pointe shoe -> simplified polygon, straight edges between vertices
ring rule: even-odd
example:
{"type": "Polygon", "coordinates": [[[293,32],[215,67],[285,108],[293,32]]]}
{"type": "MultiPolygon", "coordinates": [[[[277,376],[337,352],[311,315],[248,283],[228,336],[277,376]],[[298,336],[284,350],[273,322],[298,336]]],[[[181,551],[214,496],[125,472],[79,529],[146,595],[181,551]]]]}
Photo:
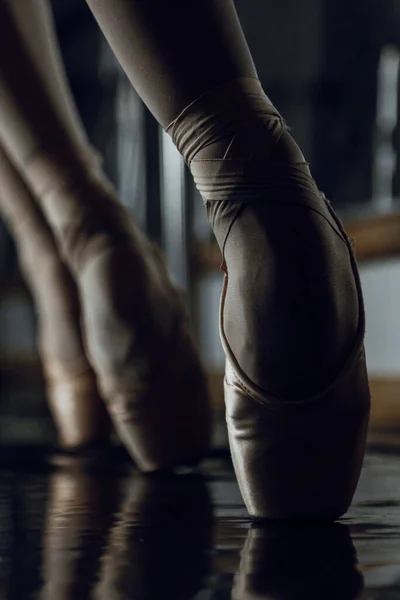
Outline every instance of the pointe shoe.
{"type": "Polygon", "coordinates": [[[206,380],[191,337],[181,294],[170,282],[165,265],[158,251],[137,229],[127,211],[115,198],[115,191],[97,170],[73,178],[41,195],[42,207],[53,228],[63,258],[71,270],[78,285],[87,355],[95,371],[99,388],[117,432],[139,468],[145,472],[198,462],[209,450],[211,431],[211,413],[206,380]]]}
{"type": "MultiPolygon", "coordinates": [[[[79,305],[76,289],[69,273],[53,249],[53,255],[46,252],[42,255],[36,243],[35,252],[29,256],[20,248],[20,264],[26,280],[34,296],[37,315],[37,345],[43,372],[47,400],[58,434],[58,443],[61,448],[68,450],[76,449],[108,439],[111,429],[110,420],[98,390],[95,374],[85,354],[81,339],[79,305]]],[[[31,245],[26,237],[23,245],[25,250],[31,245]]]]}
{"type": "Polygon", "coordinates": [[[302,154],[287,130],[284,121],[264,93],[258,79],[244,78],[227,82],[203,95],[183,110],[167,129],[188,164],[204,201],[207,214],[222,253],[222,269],[225,273],[220,310],[220,334],[226,357],[225,388],[226,417],[232,458],[243,499],[251,516],[260,519],[337,519],[349,508],[358,480],[365,450],[370,404],[364,349],[365,319],[361,287],[352,248],[340,222],[317,188],[302,154]]]}
{"type": "Polygon", "coordinates": [[[341,524],[317,524],[313,523],[287,524],[275,522],[250,529],[242,552],[240,565],[234,579],[232,594],[232,600],[322,600],[355,600],[359,598],[364,586],[362,574],[357,570],[357,555],[348,528],[341,524]]]}
{"type": "Polygon", "coordinates": [[[94,373],[85,355],[80,322],[80,310],[77,290],[70,273],[61,259],[51,230],[35,199],[6,155],[0,147],[0,176],[2,183],[0,198],[0,210],[14,238],[22,274],[33,297],[37,320],[37,345],[42,367],[48,403],[57,429],[59,446],[71,450],[106,439],[110,431],[110,421],[103,402],[99,394],[94,373]]]}
{"type": "Polygon", "coordinates": [[[365,322],[361,285],[352,249],[339,221],[327,202],[326,208],[348,244],[353,272],[357,287],[360,311],[358,332],[349,356],[336,377],[324,391],[306,400],[286,401],[268,396],[252,382],[240,368],[232,354],[226,340],[222,319],[226,279],[221,302],[221,335],[227,356],[224,387],[225,391],[226,415],[231,453],[241,492],[250,515],[256,518],[336,520],[346,512],[350,505],[359,479],[365,451],[370,409],[370,396],[363,343],[365,322]]]}
{"type": "Polygon", "coordinates": [[[103,401],[99,394],[95,375],[84,354],[72,364],[65,361],[55,361],[53,355],[48,354],[45,347],[39,341],[39,347],[45,383],[47,400],[58,434],[59,450],[82,452],[98,444],[107,444],[111,430],[111,423],[103,401]]]}

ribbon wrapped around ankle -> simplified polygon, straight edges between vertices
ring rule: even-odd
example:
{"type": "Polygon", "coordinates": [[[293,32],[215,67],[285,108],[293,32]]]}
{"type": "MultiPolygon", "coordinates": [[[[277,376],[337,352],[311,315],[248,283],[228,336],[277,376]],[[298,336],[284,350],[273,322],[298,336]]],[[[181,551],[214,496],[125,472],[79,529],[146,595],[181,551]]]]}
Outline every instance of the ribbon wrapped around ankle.
{"type": "Polygon", "coordinates": [[[271,154],[287,130],[284,120],[265,94],[258,78],[241,78],[227,82],[201,96],[184,109],[166,129],[189,167],[205,204],[208,217],[222,251],[230,226],[243,206],[254,201],[300,204],[318,212],[327,219],[338,233],[337,223],[333,220],[309,170],[308,164],[301,158],[299,162],[280,162],[271,158],[271,154]]]}
{"type": "MultiPolygon", "coordinates": [[[[266,96],[258,79],[250,78],[239,78],[223,84],[199,97],[185,108],[171,124],[166,128],[166,132],[172,137],[173,141],[189,167],[199,152],[221,140],[248,129],[250,122],[257,120],[258,124],[263,123],[264,144],[263,151],[268,153],[275,145],[285,129],[284,120],[266,96]],[[267,128],[269,133],[270,148],[265,148],[265,132],[267,128]]],[[[225,159],[226,156],[216,157],[211,157],[225,159]]]]}

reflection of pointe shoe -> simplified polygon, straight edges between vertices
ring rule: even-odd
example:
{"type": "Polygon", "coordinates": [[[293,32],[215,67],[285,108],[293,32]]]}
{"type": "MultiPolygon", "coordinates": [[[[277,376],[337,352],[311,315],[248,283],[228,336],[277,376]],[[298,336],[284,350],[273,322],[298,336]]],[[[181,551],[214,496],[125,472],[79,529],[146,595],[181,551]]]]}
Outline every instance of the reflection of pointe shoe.
{"type": "Polygon", "coordinates": [[[370,401],[363,344],[365,323],[361,287],[351,246],[340,222],[317,188],[302,154],[287,130],[282,118],[265,95],[258,79],[244,78],[227,82],[203,95],[186,108],[167,128],[189,166],[205,203],[207,214],[222,252],[222,268],[225,273],[220,312],[220,333],[226,357],[225,393],[226,413],[232,458],[242,495],[251,516],[258,518],[307,518],[336,519],[346,511],[352,499],[360,473],[364,453],[370,401]]]}
{"type": "Polygon", "coordinates": [[[357,563],[356,553],[347,527],[341,524],[318,525],[304,522],[304,524],[292,524],[275,523],[250,529],[242,552],[240,565],[234,580],[231,600],[357,600],[363,588],[363,577],[356,567],[357,563]]]}
{"type": "Polygon", "coordinates": [[[76,287],[70,274],[60,257],[53,235],[45,218],[34,198],[4,152],[0,149],[0,177],[2,184],[0,195],[0,211],[10,228],[17,248],[20,266],[34,299],[37,318],[37,343],[43,369],[48,400],[58,433],[60,446],[71,449],[108,437],[110,423],[104,404],[99,395],[94,373],[89,364],[84,352],[80,323],[80,309],[76,287]]]}
{"type": "Polygon", "coordinates": [[[164,263],[155,247],[138,231],[124,207],[117,202],[111,185],[96,171],[91,174],[81,172],[59,187],[55,186],[39,194],[44,211],[53,228],[63,257],[71,269],[78,285],[88,354],[95,370],[100,390],[118,433],[141,470],[149,471],[198,461],[209,450],[211,419],[206,382],[189,330],[181,295],[171,284],[164,263]]]}
{"type": "Polygon", "coordinates": [[[103,568],[94,598],[98,600],[121,600],[125,598],[140,598],[144,600],[188,600],[196,595],[203,587],[211,565],[212,537],[213,520],[212,515],[212,506],[206,485],[202,479],[191,475],[160,478],[149,477],[135,478],[132,483],[132,491],[121,511],[119,518],[112,530],[103,561],[103,568]]]}
{"type": "Polygon", "coordinates": [[[109,480],[107,476],[90,474],[84,470],[71,458],[69,463],[65,460],[65,468],[59,469],[50,475],[49,502],[46,513],[46,520],[43,543],[43,568],[42,572],[43,584],[40,596],[40,600],[74,600],[90,598],[99,571],[102,551],[120,498],[119,491],[114,479],[109,480]]]}

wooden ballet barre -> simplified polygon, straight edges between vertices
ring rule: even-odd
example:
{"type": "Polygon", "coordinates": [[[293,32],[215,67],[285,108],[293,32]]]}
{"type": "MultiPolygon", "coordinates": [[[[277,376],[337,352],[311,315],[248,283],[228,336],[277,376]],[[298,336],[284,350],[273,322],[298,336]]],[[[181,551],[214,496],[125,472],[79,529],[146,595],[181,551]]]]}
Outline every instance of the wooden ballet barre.
{"type": "Polygon", "coordinates": [[[345,228],[350,238],[354,240],[356,257],[360,261],[400,256],[400,210],[399,212],[385,215],[379,215],[351,220],[344,222],[345,228]]]}
{"type": "MultiPolygon", "coordinates": [[[[400,211],[398,212],[385,215],[377,215],[366,217],[344,220],[344,225],[349,237],[353,240],[354,244],[356,257],[359,261],[372,260],[391,257],[400,256],[400,211]]],[[[197,242],[192,249],[192,259],[191,263],[196,272],[208,272],[218,270],[221,264],[221,254],[216,242],[197,242]]]]}

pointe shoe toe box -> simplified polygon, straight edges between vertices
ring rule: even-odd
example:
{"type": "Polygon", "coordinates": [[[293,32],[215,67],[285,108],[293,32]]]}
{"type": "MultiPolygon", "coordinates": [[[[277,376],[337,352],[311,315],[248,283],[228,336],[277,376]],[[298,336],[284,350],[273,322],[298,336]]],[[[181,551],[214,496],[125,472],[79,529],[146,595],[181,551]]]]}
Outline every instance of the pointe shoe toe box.
{"type": "Polygon", "coordinates": [[[242,495],[250,515],[256,518],[285,519],[312,519],[335,520],[344,514],[349,508],[357,485],[363,461],[369,417],[370,397],[365,365],[365,356],[363,347],[357,358],[324,394],[307,402],[282,402],[263,398],[246,388],[231,365],[227,364],[225,383],[226,414],[232,457],[242,495]]]}

